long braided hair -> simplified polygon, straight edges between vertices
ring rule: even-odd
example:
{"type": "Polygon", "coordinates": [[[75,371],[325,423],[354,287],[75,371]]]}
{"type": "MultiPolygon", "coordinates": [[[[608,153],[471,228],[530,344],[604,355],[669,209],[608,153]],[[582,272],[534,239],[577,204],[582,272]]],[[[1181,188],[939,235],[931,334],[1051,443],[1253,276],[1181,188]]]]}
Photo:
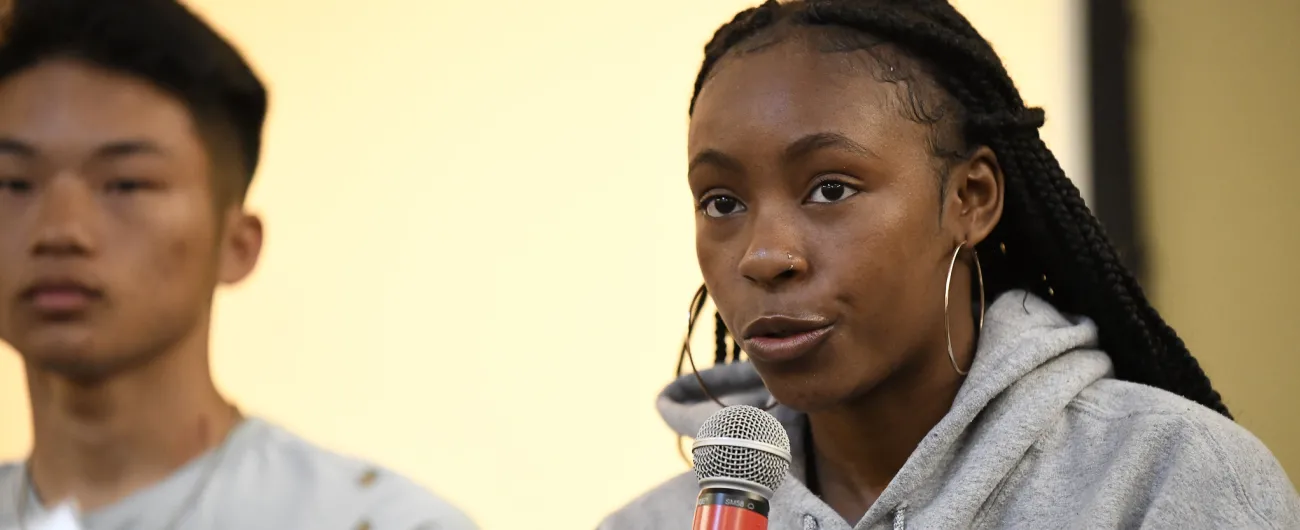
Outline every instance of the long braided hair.
{"type": "MultiPolygon", "coordinates": [[[[888,63],[888,81],[903,87],[910,102],[909,116],[932,126],[931,143],[937,158],[950,160],[983,145],[996,153],[1005,177],[1005,201],[1002,220],[976,249],[982,259],[990,299],[1016,287],[1050,300],[1060,311],[1089,317],[1099,326],[1100,346],[1112,359],[1117,378],[1168,390],[1232,418],[1220,395],[1180,338],[1150,304],[1132,273],[1122,263],[1102,228],[1037,132],[1045,117],[1041,109],[1027,108],[1001,61],[989,43],[946,0],[797,0],[786,3],[768,0],[760,6],[743,11],[717,31],[705,48],[705,59],[696,81],[690,110],[721,59],[763,48],[799,31],[823,35],[823,51],[866,50],[881,64],[888,63]],[[960,146],[947,149],[954,139],[960,146]]],[[[717,317],[715,363],[727,363],[726,328],[717,317]]],[[[707,291],[702,287],[692,304],[692,327],[703,307],[707,291]]],[[[739,356],[733,344],[731,358],[739,356]]]]}

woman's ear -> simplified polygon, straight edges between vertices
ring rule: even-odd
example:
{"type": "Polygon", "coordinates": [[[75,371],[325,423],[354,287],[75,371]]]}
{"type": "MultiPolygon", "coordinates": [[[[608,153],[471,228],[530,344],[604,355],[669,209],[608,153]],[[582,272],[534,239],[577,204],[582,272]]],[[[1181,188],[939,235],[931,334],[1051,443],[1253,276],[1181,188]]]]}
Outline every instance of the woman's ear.
{"type": "Polygon", "coordinates": [[[950,206],[955,209],[948,215],[960,225],[956,227],[960,234],[965,234],[966,243],[972,247],[980,243],[989,235],[999,222],[1002,214],[1005,185],[1004,177],[995,153],[989,147],[983,146],[976,150],[970,158],[953,168],[949,177],[950,206]]]}

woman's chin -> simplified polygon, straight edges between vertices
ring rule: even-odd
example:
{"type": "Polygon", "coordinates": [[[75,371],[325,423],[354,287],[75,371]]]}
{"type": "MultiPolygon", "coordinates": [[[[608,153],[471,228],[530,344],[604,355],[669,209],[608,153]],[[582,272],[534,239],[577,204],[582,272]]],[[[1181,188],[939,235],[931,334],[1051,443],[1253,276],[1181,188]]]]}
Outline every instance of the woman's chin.
{"type": "Polygon", "coordinates": [[[764,370],[762,366],[757,366],[765,385],[771,394],[781,405],[803,413],[810,413],[842,407],[853,402],[877,386],[884,374],[861,373],[848,370],[826,368],[799,373],[769,370],[764,370]]]}
{"type": "Polygon", "coordinates": [[[855,393],[856,387],[830,377],[817,377],[815,374],[796,378],[777,377],[771,378],[764,377],[767,388],[774,398],[782,405],[797,411],[807,413],[834,408],[848,402],[855,393]]]}

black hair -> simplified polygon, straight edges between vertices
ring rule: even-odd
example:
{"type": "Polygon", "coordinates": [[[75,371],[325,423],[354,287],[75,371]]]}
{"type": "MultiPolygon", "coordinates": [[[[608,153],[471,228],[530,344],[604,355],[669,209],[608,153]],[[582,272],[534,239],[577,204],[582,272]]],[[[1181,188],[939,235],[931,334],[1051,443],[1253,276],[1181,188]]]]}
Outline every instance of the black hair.
{"type": "MultiPolygon", "coordinates": [[[[1023,289],[1050,300],[1061,311],[1086,316],[1098,324],[1101,348],[1112,358],[1117,378],[1168,390],[1232,418],[1225,404],[1185,344],[1149,303],[1133,274],[1121,263],[1111,242],[1038,133],[1045,117],[1041,109],[1027,108],[993,47],[945,0],[798,0],[785,3],[772,0],[741,12],[717,31],[705,48],[705,57],[695,85],[690,110],[720,61],[732,56],[752,52],[796,35],[818,40],[820,51],[867,50],[876,61],[874,74],[905,89],[908,115],[932,127],[931,143],[938,158],[949,158],[985,145],[994,152],[1006,178],[1003,216],[990,235],[976,246],[990,299],[1011,289],[1023,289]]],[[[716,359],[727,358],[720,327],[716,359]]]]}
{"type": "Polygon", "coordinates": [[[227,180],[216,185],[241,199],[251,182],[259,161],[263,127],[268,104],[267,90],[238,51],[199,17],[176,0],[15,0],[6,18],[0,44],[0,81],[50,58],[74,58],[113,71],[144,79],[181,99],[189,109],[215,165],[230,169],[212,178],[227,180]]]}

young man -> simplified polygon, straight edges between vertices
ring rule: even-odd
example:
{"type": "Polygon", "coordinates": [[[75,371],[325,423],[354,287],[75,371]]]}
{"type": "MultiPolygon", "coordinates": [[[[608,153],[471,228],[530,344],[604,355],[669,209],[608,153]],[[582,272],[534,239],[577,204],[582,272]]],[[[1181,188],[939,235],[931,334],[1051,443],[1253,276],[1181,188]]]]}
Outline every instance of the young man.
{"type": "Polygon", "coordinates": [[[0,528],[38,529],[50,517],[73,514],[83,529],[470,529],[475,525],[460,512],[401,476],[321,449],[267,422],[244,416],[216,391],[209,370],[210,309],[216,285],[238,282],[251,272],[259,258],[263,231],[259,219],[243,211],[243,198],[257,165],[266,106],[266,90],[238,53],[206,24],[174,0],[19,0],[0,41],[0,339],[12,345],[24,359],[31,400],[35,444],[29,459],[0,466],[0,528]]]}

